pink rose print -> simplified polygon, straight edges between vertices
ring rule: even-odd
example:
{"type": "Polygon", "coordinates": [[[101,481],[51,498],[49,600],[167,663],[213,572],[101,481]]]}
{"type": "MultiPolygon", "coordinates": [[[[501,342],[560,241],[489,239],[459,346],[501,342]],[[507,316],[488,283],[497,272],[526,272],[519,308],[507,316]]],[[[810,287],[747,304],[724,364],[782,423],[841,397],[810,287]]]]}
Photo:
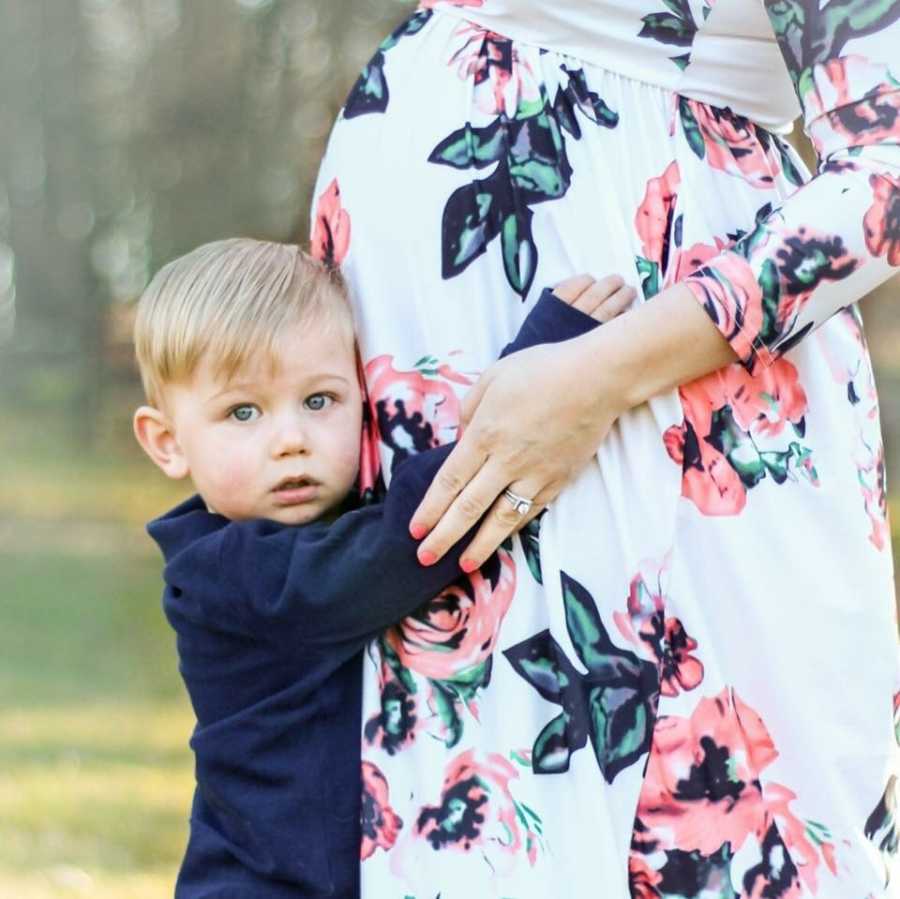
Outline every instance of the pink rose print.
{"type": "Polygon", "coordinates": [[[371,762],[362,761],[362,780],[363,788],[361,818],[362,822],[362,837],[360,857],[364,861],[373,855],[378,848],[388,851],[392,848],[403,825],[401,818],[392,809],[389,802],[389,788],[386,778],[380,769],[371,762]]]}
{"type": "Polygon", "coordinates": [[[802,477],[816,487],[819,479],[809,451],[793,438],[784,449],[783,439],[802,437],[805,432],[806,395],[794,365],[783,357],[753,374],[736,364],[685,385],[679,391],[684,412],[684,424],[668,428],[663,437],[669,456],[684,469],[682,494],[706,515],[735,515],[742,511],[746,503],[746,491],[768,476],[779,484],[802,477]],[[789,425],[791,434],[784,434],[789,425]]]}
{"type": "MultiPolygon", "coordinates": [[[[743,361],[751,362],[756,354],[768,365],[774,359],[769,347],[781,347],[785,350],[798,335],[798,317],[812,294],[822,283],[840,281],[855,272],[863,261],[848,250],[841,235],[824,233],[805,226],[791,228],[778,221],[778,215],[771,215],[738,243],[741,250],[726,250],[683,282],[693,291],[712,319],[743,361]]],[[[805,323],[802,327],[808,330],[813,324],[805,323]]]]}
{"type": "Polygon", "coordinates": [[[864,217],[865,240],[869,252],[875,257],[886,256],[888,264],[895,267],[900,266],[900,177],[893,177],[887,174],[877,175],[872,174],[868,180],[873,190],[873,204],[864,217]]]}
{"type": "Polygon", "coordinates": [[[515,564],[511,554],[501,548],[476,572],[463,576],[418,611],[387,631],[379,640],[381,711],[369,719],[365,726],[365,739],[392,754],[411,744],[420,728],[452,749],[460,740],[464,730],[464,712],[479,720],[479,692],[490,683],[496,639],[515,592],[516,582],[515,564]]]}
{"type": "Polygon", "coordinates": [[[452,385],[470,386],[476,378],[458,373],[447,364],[439,364],[435,357],[427,356],[421,359],[412,370],[402,371],[394,368],[394,357],[382,354],[366,363],[365,370],[369,400],[375,411],[375,419],[380,439],[392,452],[392,467],[409,455],[455,441],[459,420],[460,402],[452,385]]]}
{"type": "Polygon", "coordinates": [[[498,550],[500,574],[495,586],[480,570],[466,576],[434,599],[416,615],[408,617],[387,632],[386,638],[405,667],[426,677],[438,680],[449,680],[464,676],[492,654],[501,625],[515,593],[516,573],[511,555],[504,550],[498,550]]]}
{"type": "MultiPolygon", "coordinates": [[[[684,279],[684,283],[692,289],[726,339],[730,342],[741,359],[747,359],[760,350],[755,344],[755,339],[762,327],[763,321],[763,302],[762,289],[750,264],[744,256],[737,252],[727,250],[715,258],[713,266],[703,268],[684,279]]],[[[763,346],[760,351],[767,356],[767,352],[763,346]]]]}
{"type": "Polygon", "coordinates": [[[660,873],[653,870],[645,860],[633,852],[629,858],[629,886],[631,899],[660,899],[661,895],[657,888],[663,879],[660,873]]]}
{"type": "Polygon", "coordinates": [[[364,738],[367,745],[378,747],[389,755],[393,755],[412,744],[420,728],[420,715],[416,685],[404,670],[390,647],[382,639],[369,646],[370,657],[378,667],[380,699],[380,711],[369,718],[364,727],[364,738]]]}
{"type": "Polygon", "coordinates": [[[870,541],[879,551],[883,550],[889,545],[890,533],[887,504],[885,476],[885,460],[883,444],[880,437],[873,438],[874,446],[862,438],[857,459],[857,469],[864,506],[871,523],[870,541]]]}
{"type": "MultiPolygon", "coordinates": [[[[381,466],[379,446],[381,442],[378,430],[377,412],[364,386],[363,409],[363,421],[360,444],[360,460],[357,487],[363,504],[373,501],[383,486],[381,478],[381,466]]],[[[365,370],[357,349],[356,364],[359,384],[366,385],[365,370]]]]}
{"type": "Polygon", "coordinates": [[[742,511],[746,503],[746,490],[737,473],[720,449],[709,438],[713,432],[712,415],[718,395],[718,380],[715,373],[679,389],[684,414],[684,425],[671,427],[664,433],[664,443],[671,459],[683,467],[683,480],[682,495],[694,502],[698,509],[706,515],[736,515],[742,511]]]}
{"type": "Polygon", "coordinates": [[[662,582],[667,571],[667,561],[660,566],[648,561],[641,566],[644,570],[632,577],[627,602],[627,615],[615,611],[613,618],[620,632],[645,658],[656,663],[659,669],[660,691],[664,696],[677,696],[681,690],[689,691],[697,687],[703,679],[704,668],[701,662],[690,653],[698,647],[697,641],[689,636],[678,618],[665,616],[666,597],[663,591],[662,582]]]}
{"type": "Polygon", "coordinates": [[[829,234],[804,227],[792,229],[770,227],[771,238],[777,241],[779,246],[774,255],[779,277],[779,299],[777,315],[778,331],[783,334],[791,329],[797,316],[806,304],[813,291],[824,281],[836,282],[852,274],[861,265],[861,260],[848,251],[839,235],[829,234]]]}
{"type": "Polygon", "coordinates": [[[429,844],[433,850],[467,854],[477,850],[494,870],[503,869],[510,870],[522,853],[531,865],[535,863],[540,842],[541,820],[530,809],[514,800],[509,783],[520,776],[510,761],[495,752],[479,758],[472,749],[456,757],[446,768],[439,804],[422,808],[416,823],[416,836],[429,844]]]}
{"type": "Polygon", "coordinates": [[[807,408],[807,398],[795,366],[782,357],[757,374],[751,375],[741,366],[733,365],[722,370],[720,380],[722,402],[730,406],[736,422],[743,430],[760,437],[780,435],[788,422],[798,426],[802,426],[807,408]]]}
{"type": "Polygon", "coordinates": [[[646,184],[644,197],[635,214],[635,228],[641,240],[643,255],[637,255],[635,261],[645,299],[650,299],[659,292],[663,275],[670,267],[670,259],[680,241],[680,231],[676,224],[675,214],[681,177],[678,162],[673,160],[660,177],[650,178],[646,184]]]}
{"type": "Polygon", "coordinates": [[[661,176],[652,178],[647,181],[644,197],[635,216],[635,227],[642,243],[644,256],[664,269],[674,210],[681,178],[677,160],[673,160],[667,167],[661,176]]]}
{"type": "Polygon", "coordinates": [[[462,736],[463,724],[460,714],[464,708],[477,720],[479,716],[478,698],[480,690],[488,685],[491,673],[492,656],[501,625],[515,593],[516,569],[511,555],[501,548],[479,571],[463,576],[420,610],[386,632],[383,639],[408,677],[410,672],[427,679],[429,719],[433,736],[443,740],[448,747],[455,745],[462,736]]]}
{"type": "Polygon", "coordinates": [[[852,461],[855,465],[864,509],[872,527],[868,539],[880,552],[889,546],[890,536],[885,475],[885,456],[880,424],[879,406],[874,376],[858,311],[854,307],[840,311],[838,320],[845,324],[850,340],[839,342],[820,340],[820,348],[828,363],[834,379],[841,387],[841,391],[853,407],[857,433],[852,461]]]}
{"type": "Polygon", "coordinates": [[[728,247],[729,242],[716,237],[714,244],[697,243],[685,250],[679,248],[676,252],[674,259],[669,265],[666,275],[665,287],[681,282],[686,276],[703,266],[708,260],[714,257],[728,247]]]}
{"type": "Polygon", "coordinates": [[[350,215],[342,208],[340,191],[338,180],[334,179],[319,198],[311,238],[311,255],[327,264],[336,268],[341,266],[349,249],[351,233],[350,215]]]}
{"type": "Polygon", "coordinates": [[[461,80],[470,81],[474,84],[474,99],[478,108],[486,115],[504,114],[513,119],[523,107],[539,106],[541,100],[539,83],[529,63],[521,58],[516,45],[512,40],[474,24],[466,22],[462,24],[456,33],[463,41],[462,46],[454,52],[449,61],[450,65],[455,67],[461,80]]]}
{"type": "Polygon", "coordinates": [[[815,894],[819,865],[833,866],[833,849],[823,828],[800,821],[789,808],[796,795],[782,785],[763,781],[763,771],[779,756],[761,717],[728,687],[715,697],[701,699],[691,717],[665,716],[658,720],[637,814],[633,851],[637,856],[632,866],[638,869],[638,859],[675,883],[689,865],[698,867],[691,875],[696,883],[698,873],[743,884],[742,899],[760,899],[765,896],[793,899],[815,894]],[[739,851],[749,839],[759,843],[761,861],[739,874],[729,869],[739,851]],[[807,835],[815,831],[815,842],[807,835]]]}
{"type": "Polygon", "coordinates": [[[819,157],[824,159],[833,148],[875,145],[896,138],[896,123],[900,114],[900,97],[894,80],[887,66],[857,55],[850,54],[829,59],[812,67],[812,78],[807,82],[810,88],[803,99],[808,132],[819,157]]]}
{"type": "Polygon", "coordinates": [[[695,154],[704,159],[713,169],[741,178],[757,189],[770,188],[782,169],[782,155],[775,137],[757,126],[745,117],[737,114],[726,108],[718,107],[681,97],[679,101],[681,123],[688,141],[695,154]]]}

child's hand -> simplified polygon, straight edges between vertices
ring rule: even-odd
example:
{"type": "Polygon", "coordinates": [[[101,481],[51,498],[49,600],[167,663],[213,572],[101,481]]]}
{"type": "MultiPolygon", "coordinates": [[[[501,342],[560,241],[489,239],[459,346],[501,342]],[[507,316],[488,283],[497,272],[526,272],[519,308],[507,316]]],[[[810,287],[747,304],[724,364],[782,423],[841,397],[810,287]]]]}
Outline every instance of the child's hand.
{"type": "Polygon", "coordinates": [[[598,281],[588,275],[578,275],[562,282],[554,288],[553,295],[604,324],[614,318],[626,309],[635,298],[636,292],[634,288],[625,284],[624,279],[617,275],[609,275],[598,281]]]}

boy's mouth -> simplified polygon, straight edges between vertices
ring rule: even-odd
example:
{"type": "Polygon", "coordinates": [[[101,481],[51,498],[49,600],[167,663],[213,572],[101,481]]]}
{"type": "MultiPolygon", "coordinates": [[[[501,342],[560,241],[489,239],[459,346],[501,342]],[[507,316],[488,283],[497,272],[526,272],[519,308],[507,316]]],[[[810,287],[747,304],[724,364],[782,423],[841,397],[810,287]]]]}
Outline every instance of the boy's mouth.
{"type": "Polygon", "coordinates": [[[279,482],[274,489],[277,492],[288,490],[301,488],[309,486],[314,486],[318,483],[314,479],[307,477],[293,477],[286,478],[279,482]]]}
{"type": "Polygon", "coordinates": [[[300,504],[315,499],[318,493],[319,483],[313,479],[306,477],[284,478],[273,490],[276,496],[279,505],[288,506],[300,504]]]}

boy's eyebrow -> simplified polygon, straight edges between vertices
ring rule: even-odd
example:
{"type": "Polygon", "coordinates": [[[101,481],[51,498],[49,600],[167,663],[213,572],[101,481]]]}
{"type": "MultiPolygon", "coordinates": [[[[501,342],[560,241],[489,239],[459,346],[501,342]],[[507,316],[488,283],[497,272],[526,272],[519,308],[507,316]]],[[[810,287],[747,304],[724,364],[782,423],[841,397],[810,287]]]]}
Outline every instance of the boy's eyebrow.
{"type": "MultiPolygon", "coordinates": [[[[213,402],[230,393],[255,390],[259,388],[259,382],[255,381],[246,381],[242,382],[231,382],[223,386],[221,390],[209,398],[208,402],[213,402]]],[[[311,376],[308,380],[313,383],[323,380],[334,380],[339,381],[348,386],[352,382],[340,374],[325,372],[311,376]]]]}
{"type": "Polygon", "coordinates": [[[247,391],[255,389],[258,385],[253,382],[237,382],[227,384],[219,391],[209,398],[210,403],[230,393],[242,391],[247,391]]]}

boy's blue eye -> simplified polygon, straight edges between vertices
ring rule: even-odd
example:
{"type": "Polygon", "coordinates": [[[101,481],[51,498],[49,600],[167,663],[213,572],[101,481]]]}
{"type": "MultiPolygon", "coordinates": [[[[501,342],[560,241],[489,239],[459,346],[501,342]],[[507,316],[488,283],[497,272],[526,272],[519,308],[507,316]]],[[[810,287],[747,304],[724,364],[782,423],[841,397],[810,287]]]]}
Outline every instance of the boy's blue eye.
{"type": "Polygon", "coordinates": [[[253,420],[258,416],[259,412],[258,408],[249,404],[246,404],[235,407],[230,411],[229,416],[239,422],[247,422],[253,420]]]}
{"type": "Polygon", "coordinates": [[[320,393],[312,395],[305,400],[305,406],[312,411],[319,411],[323,409],[332,402],[332,397],[326,394],[320,393]]]}

